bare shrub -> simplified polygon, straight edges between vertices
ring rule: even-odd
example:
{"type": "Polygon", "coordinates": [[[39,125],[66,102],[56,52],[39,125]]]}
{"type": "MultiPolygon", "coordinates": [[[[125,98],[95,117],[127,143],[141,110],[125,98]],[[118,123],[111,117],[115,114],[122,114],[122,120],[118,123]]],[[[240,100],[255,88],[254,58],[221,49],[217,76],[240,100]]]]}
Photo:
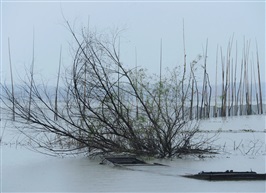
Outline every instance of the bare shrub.
{"type": "Polygon", "coordinates": [[[69,29],[76,43],[76,47],[72,66],[64,77],[65,86],[55,91],[58,103],[55,109],[53,96],[44,84],[38,85],[30,71],[30,78],[20,88],[20,92],[29,97],[13,96],[9,88],[5,85],[2,100],[9,111],[15,106],[16,121],[24,125],[18,129],[31,139],[31,144],[35,150],[39,149],[46,150],[50,153],[60,154],[79,153],[88,153],[89,155],[115,153],[129,153],[141,156],[164,157],[182,156],[186,154],[205,153],[213,151],[206,139],[194,140],[195,135],[198,131],[198,122],[190,120],[188,108],[184,108],[189,100],[192,75],[187,78],[176,69],[172,69],[164,76],[148,76],[144,69],[127,69],[120,59],[118,51],[120,46],[118,32],[111,36],[82,31],[79,37],[67,23],[69,29]]]}

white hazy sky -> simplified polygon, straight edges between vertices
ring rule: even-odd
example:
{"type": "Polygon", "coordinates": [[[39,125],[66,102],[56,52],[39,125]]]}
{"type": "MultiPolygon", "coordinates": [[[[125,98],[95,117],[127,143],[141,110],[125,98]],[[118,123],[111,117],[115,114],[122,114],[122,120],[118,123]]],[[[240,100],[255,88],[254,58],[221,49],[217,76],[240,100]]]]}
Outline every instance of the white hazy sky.
{"type": "Polygon", "coordinates": [[[242,52],[244,38],[251,41],[250,54],[250,59],[256,58],[256,39],[258,44],[262,75],[265,81],[265,1],[188,1],[111,1],[42,1],[23,1],[1,0],[1,47],[2,81],[9,82],[8,38],[10,38],[12,63],[14,71],[14,76],[24,77],[25,66],[29,68],[32,58],[33,28],[35,35],[35,73],[43,75],[45,79],[49,80],[49,84],[55,84],[56,75],[58,67],[60,46],[63,46],[63,66],[70,66],[72,62],[69,45],[73,43],[73,39],[65,26],[65,22],[62,15],[74,26],[76,32],[79,32],[83,25],[87,26],[88,20],[91,28],[103,33],[113,28],[125,29],[121,41],[121,56],[124,64],[133,68],[135,64],[135,47],[137,51],[138,65],[147,69],[152,73],[159,73],[160,42],[161,38],[163,42],[163,66],[171,68],[183,63],[183,42],[182,35],[184,18],[185,24],[185,37],[187,57],[187,63],[191,62],[197,55],[202,53],[208,38],[208,58],[207,63],[211,79],[214,83],[216,52],[217,45],[222,46],[224,54],[229,40],[234,35],[233,55],[235,55],[236,40],[238,49],[239,63],[242,52]]]}

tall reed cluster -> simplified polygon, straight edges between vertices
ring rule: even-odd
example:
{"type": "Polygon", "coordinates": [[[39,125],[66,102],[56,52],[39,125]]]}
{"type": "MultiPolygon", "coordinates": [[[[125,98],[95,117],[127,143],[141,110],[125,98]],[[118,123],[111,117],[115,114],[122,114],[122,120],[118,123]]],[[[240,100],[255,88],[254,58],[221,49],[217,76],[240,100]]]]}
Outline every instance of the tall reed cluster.
{"type": "MultiPolygon", "coordinates": [[[[194,108],[194,117],[198,118],[221,117],[242,115],[263,114],[263,102],[261,78],[259,56],[257,43],[256,46],[256,59],[250,52],[250,48],[251,42],[244,40],[242,51],[241,61],[238,60],[238,54],[237,41],[235,45],[235,53],[233,50],[233,38],[229,41],[225,54],[222,49],[217,46],[216,57],[216,66],[214,103],[213,105],[212,88],[209,78],[207,71],[206,60],[207,46],[204,55],[205,60],[203,67],[203,77],[202,92],[200,93],[201,101],[201,105],[197,104],[197,107],[190,106],[190,108],[194,108]],[[221,87],[216,83],[220,73],[221,77],[221,87]],[[218,70],[220,66],[222,70],[218,70]]],[[[193,85],[192,86],[192,93],[195,93],[193,85]]]]}

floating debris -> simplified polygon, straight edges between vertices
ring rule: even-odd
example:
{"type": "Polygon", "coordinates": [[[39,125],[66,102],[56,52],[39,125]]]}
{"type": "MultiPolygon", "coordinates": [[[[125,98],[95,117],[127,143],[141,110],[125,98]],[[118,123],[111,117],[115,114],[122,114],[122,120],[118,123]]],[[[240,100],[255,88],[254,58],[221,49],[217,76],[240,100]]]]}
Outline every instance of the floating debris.
{"type": "Polygon", "coordinates": [[[128,165],[133,166],[167,166],[159,163],[155,163],[151,164],[137,158],[133,156],[122,156],[118,155],[120,156],[108,156],[104,157],[101,163],[99,164],[106,164],[111,163],[115,165],[126,166],[128,165]]]}
{"type": "Polygon", "coordinates": [[[223,181],[230,180],[266,180],[266,174],[259,174],[253,171],[237,172],[232,171],[234,170],[227,170],[224,172],[205,172],[203,171],[197,174],[183,175],[183,177],[198,179],[203,180],[218,181],[218,180],[220,181],[225,180],[223,181]]]}

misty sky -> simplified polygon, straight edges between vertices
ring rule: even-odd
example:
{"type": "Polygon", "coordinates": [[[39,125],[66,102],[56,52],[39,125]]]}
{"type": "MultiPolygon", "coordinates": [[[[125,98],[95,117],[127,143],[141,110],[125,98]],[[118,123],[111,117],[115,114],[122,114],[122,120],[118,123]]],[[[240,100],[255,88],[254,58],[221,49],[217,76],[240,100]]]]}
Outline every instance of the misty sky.
{"type": "Polygon", "coordinates": [[[152,73],[159,73],[160,49],[161,38],[163,43],[163,67],[171,68],[183,64],[183,19],[185,26],[185,42],[188,63],[202,53],[208,38],[208,56],[207,63],[211,80],[214,82],[216,55],[217,45],[222,48],[225,54],[229,39],[234,37],[233,54],[235,56],[236,40],[238,49],[238,58],[240,62],[244,38],[250,41],[250,59],[256,59],[256,39],[258,44],[262,75],[265,81],[265,1],[235,2],[205,2],[137,2],[101,2],[41,1],[34,1],[26,2],[1,0],[1,61],[2,67],[1,71],[2,81],[10,82],[8,52],[8,38],[10,38],[12,63],[15,77],[25,78],[24,67],[29,69],[32,60],[33,40],[33,32],[34,30],[35,72],[38,75],[42,74],[49,84],[55,84],[56,75],[58,67],[60,47],[62,44],[62,61],[64,66],[71,66],[72,60],[72,52],[71,47],[74,41],[66,27],[64,17],[70,22],[76,32],[80,33],[83,26],[88,26],[88,21],[91,29],[96,30],[100,33],[105,33],[116,28],[123,29],[121,41],[121,55],[123,64],[130,68],[135,67],[135,50],[137,50],[137,64],[152,73]]]}

